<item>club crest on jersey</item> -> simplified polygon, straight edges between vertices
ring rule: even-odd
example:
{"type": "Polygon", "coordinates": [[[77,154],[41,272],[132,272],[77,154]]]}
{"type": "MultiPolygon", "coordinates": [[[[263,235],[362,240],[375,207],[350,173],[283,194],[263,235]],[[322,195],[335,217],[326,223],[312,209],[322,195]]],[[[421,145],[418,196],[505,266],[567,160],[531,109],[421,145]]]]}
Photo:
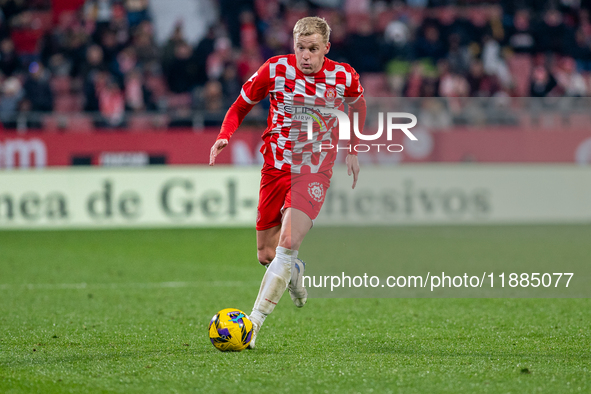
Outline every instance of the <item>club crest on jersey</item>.
{"type": "Polygon", "coordinates": [[[324,95],[326,100],[330,102],[334,101],[336,99],[337,95],[337,91],[335,87],[333,87],[329,86],[331,87],[326,87],[325,93],[324,95]]]}
{"type": "Polygon", "coordinates": [[[315,201],[320,202],[323,200],[324,196],[324,189],[322,184],[318,182],[312,182],[308,184],[308,192],[309,194],[315,201]]]}

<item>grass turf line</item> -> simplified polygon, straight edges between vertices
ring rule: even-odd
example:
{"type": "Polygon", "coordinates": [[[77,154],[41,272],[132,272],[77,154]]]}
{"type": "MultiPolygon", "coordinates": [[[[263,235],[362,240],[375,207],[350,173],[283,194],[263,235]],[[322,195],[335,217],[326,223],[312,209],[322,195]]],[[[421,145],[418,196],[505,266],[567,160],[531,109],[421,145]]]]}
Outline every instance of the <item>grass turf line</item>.
{"type": "MultiPolygon", "coordinates": [[[[242,392],[452,392],[591,392],[590,301],[586,299],[312,299],[304,309],[296,309],[285,295],[263,328],[256,350],[237,353],[219,353],[207,340],[207,325],[212,315],[224,307],[238,307],[249,313],[264,270],[256,265],[254,229],[198,230],[167,230],[0,232],[0,285],[0,328],[0,392],[185,392],[189,391],[242,392]],[[86,283],[85,288],[29,287],[23,285],[73,284],[86,283]],[[168,287],[152,285],[164,282],[187,282],[195,286],[168,287]]],[[[530,253],[532,259],[543,258],[544,249],[523,248],[535,232],[550,234],[543,240],[549,248],[585,251],[586,240],[591,239],[590,226],[504,227],[427,227],[393,230],[402,254],[412,256],[425,238],[477,254],[488,253],[492,243],[502,241],[506,255],[530,253]]],[[[452,253],[441,258],[454,258],[452,253]]]]}

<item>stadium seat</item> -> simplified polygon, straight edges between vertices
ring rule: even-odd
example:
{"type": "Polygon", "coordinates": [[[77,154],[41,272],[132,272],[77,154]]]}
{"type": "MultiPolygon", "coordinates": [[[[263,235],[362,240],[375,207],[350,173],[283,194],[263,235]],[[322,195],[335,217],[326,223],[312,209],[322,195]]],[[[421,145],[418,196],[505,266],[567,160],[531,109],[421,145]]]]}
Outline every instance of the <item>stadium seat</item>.
{"type": "Polygon", "coordinates": [[[44,33],[42,30],[26,29],[15,29],[11,31],[11,38],[14,43],[15,48],[16,52],[20,55],[28,55],[35,54],[38,49],[38,43],[44,33]]]}
{"type": "Polygon", "coordinates": [[[393,10],[387,10],[384,12],[382,12],[377,15],[377,17],[375,25],[376,31],[381,33],[384,32],[389,23],[395,19],[396,17],[396,12],[393,10]]]}
{"type": "Polygon", "coordinates": [[[524,97],[529,96],[529,86],[532,67],[532,60],[530,54],[515,54],[508,59],[508,64],[510,72],[514,79],[517,96],[524,97]]]}
{"type": "Polygon", "coordinates": [[[45,32],[50,30],[53,26],[53,15],[52,11],[31,11],[32,19],[31,28],[37,30],[41,30],[45,32]]]}
{"type": "Polygon", "coordinates": [[[167,97],[167,107],[170,109],[185,108],[191,105],[192,99],[190,93],[181,93],[179,94],[169,94],[167,97]]]}
{"type": "Polygon", "coordinates": [[[364,89],[364,95],[367,97],[387,97],[391,94],[388,89],[388,83],[386,75],[382,73],[363,73],[360,77],[361,83],[364,89]]]}
{"type": "Polygon", "coordinates": [[[145,82],[147,87],[152,93],[155,99],[157,100],[164,96],[167,92],[167,86],[166,82],[162,76],[148,76],[145,82]]]}
{"type": "Polygon", "coordinates": [[[91,116],[82,114],[76,114],[68,116],[68,129],[74,132],[89,132],[94,130],[94,125],[91,116]]]}
{"type": "Polygon", "coordinates": [[[74,94],[64,93],[56,96],[54,100],[54,111],[57,113],[74,113],[82,111],[84,103],[84,97],[78,94],[74,94]]]}
{"type": "Polygon", "coordinates": [[[139,114],[137,115],[131,115],[128,124],[128,128],[132,131],[142,131],[159,130],[166,129],[169,121],[168,116],[164,114],[139,114]]]}
{"type": "Polygon", "coordinates": [[[91,132],[94,128],[91,116],[82,114],[62,115],[51,114],[43,118],[43,125],[44,129],[49,132],[63,131],[76,132],[91,132]]]}
{"type": "Polygon", "coordinates": [[[55,76],[57,77],[53,77],[50,81],[51,88],[54,94],[59,94],[57,95],[68,93],[71,91],[71,78],[68,76],[55,76]]]}

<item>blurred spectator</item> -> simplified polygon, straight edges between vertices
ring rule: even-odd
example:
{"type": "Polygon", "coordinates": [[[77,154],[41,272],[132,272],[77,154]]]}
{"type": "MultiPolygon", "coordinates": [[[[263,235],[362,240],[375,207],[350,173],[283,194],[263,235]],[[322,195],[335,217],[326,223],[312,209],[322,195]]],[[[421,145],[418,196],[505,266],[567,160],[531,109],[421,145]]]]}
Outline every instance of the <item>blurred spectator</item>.
{"type": "Polygon", "coordinates": [[[149,12],[148,7],[148,0],[125,0],[125,6],[127,13],[127,18],[129,26],[132,28],[138,25],[144,21],[150,20],[149,12]]]}
{"type": "Polygon", "coordinates": [[[29,74],[24,84],[25,95],[27,99],[31,104],[31,110],[33,111],[48,112],[53,110],[53,97],[49,82],[50,75],[49,71],[44,68],[42,64],[33,61],[29,67],[29,74]]]}
{"type": "Polygon", "coordinates": [[[100,44],[102,48],[105,64],[110,65],[114,62],[116,58],[118,53],[122,48],[122,47],[117,41],[116,33],[110,30],[105,30],[102,35],[100,44]]]}
{"type": "Polygon", "coordinates": [[[3,123],[11,122],[16,115],[19,108],[19,105],[24,96],[24,92],[20,82],[16,77],[9,77],[1,84],[0,107],[0,118],[3,123]]]}
{"type": "Polygon", "coordinates": [[[448,39],[449,43],[449,49],[448,53],[447,58],[451,71],[455,73],[462,74],[466,74],[469,68],[471,57],[470,51],[467,46],[463,46],[461,43],[462,40],[459,34],[454,33],[450,35],[448,39]]]}
{"type": "MultiPolygon", "coordinates": [[[[41,3],[27,0],[0,0],[0,74],[3,114],[18,111],[49,111],[53,108],[52,86],[61,107],[63,96],[84,92],[86,111],[101,111],[110,125],[122,125],[121,111],[148,111],[157,109],[176,111],[180,123],[193,124],[189,96],[194,98],[198,108],[217,113],[228,107],[239,94],[241,85],[270,57],[292,52],[293,42],[291,32],[295,19],[316,13],[324,15],[332,27],[330,59],[348,62],[360,72],[362,84],[366,73],[388,73],[389,88],[397,95],[454,97],[502,95],[511,89],[514,93],[542,97],[549,95],[584,96],[590,94],[591,50],[591,25],[588,8],[591,0],[562,0],[542,5],[534,0],[493,2],[479,7],[441,0],[410,0],[405,2],[340,0],[296,2],[277,0],[220,0],[220,23],[213,23],[204,38],[192,49],[186,42],[181,24],[177,24],[167,44],[156,46],[154,29],[149,12],[149,0],[76,0],[84,4],[78,12],[62,12],[46,27],[34,53],[25,51],[16,29],[37,30],[34,10],[41,3]],[[341,15],[338,6],[354,14],[341,15]],[[522,76],[532,68],[530,80],[522,76]],[[539,64],[553,68],[554,75],[539,64]]],[[[482,119],[476,104],[471,112],[482,119]]],[[[204,118],[207,124],[218,115],[204,118]]]]}
{"type": "Polygon", "coordinates": [[[5,0],[0,3],[1,9],[5,19],[8,23],[10,25],[13,18],[18,15],[27,10],[27,6],[26,8],[25,0],[5,0]]]}
{"type": "Polygon", "coordinates": [[[546,97],[557,85],[556,79],[554,77],[544,66],[538,66],[533,69],[530,86],[530,97],[546,97]]]}
{"type": "MultiPolygon", "coordinates": [[[[251,49],[243,52],[237,60],[237,68],[239,77],[242,83],[246,82],[258,69],[264,62],[264,61],[259,52],[255,49],[251,49]]],[[[210,61],[216,53],[213,53],[208,60],[208,75],[211,78],[218,78],[218,73],[214,73],[212,71],[217,70],[212,67],[213,63],[210,61]]],[[[222,55],[222,59],[228,59],[228,58],[222,55]]],[[[217,68],[218,72],[222,70],[217,68]]]]}
{"type": "Polygon", "coordinates": [[[133,71],[128,72],[125,78],[125,100],[126,108],[133,111],[155,110],[156,106],[153,101],[151,92],[146,87],[144,83],[142,73],[137,69],[131,70],[133,71]]]}
{"type": "MultiPolygon", "coordinates": [[[[176,25],[171,35],[162,49],[162,61],[163,67],[166,71],[168,69],[174,58],[174,54],[176,46],[181,43],[185,42],[183,30],[182,23],[178,22],[176,25]]],[[[210,29],[210,34],[212,33],[212,29],[210,29]]]]}
{"type": "Polygon", "coordinates": [[[557,9],[549,9],[544,15],[543,20],[537,29],[538,43],[539,50],[543,52],[552,52],[562,54],[564,50],[564,44],[567,39],[566,35],[568,32],[563,22],[562,14],[557,9]]]}
{"type": "Polygon", "coordinates": [[[87,49],[85,62],[81,68],[81,75],[83,79],[83,90],[85,101],[84,110],[94,112],[99,110],[98,95],[96,89],[97,81],[99,73],[105,73],[106,69],[103,60],[103,49],[98,45],[92,45],[87,49]]]}
{"type": "Polygon", "coordinates": [[[127,73],[136,68],[137,64],[137,58],[136,53],[134,48],[130,46],[121,51],[117,56],[112,68],[112,72],[120,86],[122,86],[124,82],[124,77],[127,73]]]}
{"type": "Polygon", "coordinates": [[[94,112],[99,111],[100,107],[99,98],[99,92],[106,86],[107,82],[110,78],[110,74],[106,71],[100,68],[90,70],[84,81],[83,89],[85,100],[85,105],[84,107],[85,111],[89,111],[94,112]]]}
{"type": "Polygon", "coordinates": [[[80,31],[70,35],[66,49],[66,55],[71,62],[72,66],[72,70],[71,72],[73,76],[78,76],[81,70],[80,69],[86,57],[86,44],[88,37],[84,32],[80,31]]]}
{"type": "Polygon", "coordinates": [[[506,39],[505,44],[516,53],[527,53],[532,54],[536,48],[536,41],[530,23],[529,11],[525,10],[518,10],[513,17],[513,25],[507,28],[506,39]]]}
{"type": "Polygon", "coordinates": [[[418,61],[411,66],[410,74],[407,77],[406,83],[403,89],[403,93],[405,97],[421,97],[421,90],[423,83],[423,66],[418,61]]]}
{"type": "MultiPolygon", "coordinates": [[[[291,36],[286,31],[283,24],[278,20],[273,20],[264,33],[263,57],[268,58],[286,53],[291,51],[291,36]]],[[[334,28],[331,34],[331,42],[334,47],[334,37],[335,39],[334,28]]],[[[331,55],[333,55],[333,49],[331,45],[331,55]]]]}
{"type": "Polygon", "coordinates": [[[447,60],[441,59],[437,64],[438,78],[436,86],[437,86],[437,96],[441,97],[445,97],[448,93],[449,87],[453,83],[452,78],[453,80],[453,75],[451,74],[449,64],[447,60]]]}
{"type": "Polygon", "coordinates": [[[470,94],[470,86],[465,77],[458,74],[451,73],[444,79],[442,79],[439,87],[439,91],[442,97],[468,97],[470,94]]]}
{"type": "Polygon", "coordinates": [[[81,76],[85,79],[92,73],[98,71],[106,70],[103,60],[103,52],[102,48],[98,45],[92,45],[86,49],[86,57],[84,63],[81,68],[81,76]]]}
{"type": "Polygon", "coordinates": [[[466,9],[462,8],[457,10],[452,7],[445,7],[439,13],[439,27],[441,38],[443,42],[449,42],[451,36],[458,36],[458,44],[461,46],[466,46],[471,42],[480,42],[485,30],[485,26],[479,29],[474,26],[465,13],[466,9]]]}
{"type": "Polygon", "coordinates": [[[72,72],[72,62],[68,59],[61,53],[56,53],[50,57],[48,67],[50,71],[53,76],[69,76],[72,72]]]}
{"type": "Polygon", "coordinates": [[[571,58],[565,57],[567,58],[562,59],[560,67],[556,73],[556,78],[558,85],[562,91],[563,95],[575,97],[582,97],[587,95],[587,86],[584,78],[576,69],[576,62],[571,58]]]}
{"type": "Polygon", "coordinates": [[[436,26],[432,25],[427,25],[424,31],[424,35],[417,40],[415,46],[415,55],[417,59],[426,58],[430,58],[435,62],[446,56],[446,49],[440,37],[440,32],[436,26]]]}
{"type": "Polygon", "coordinates": [[[6,76],[11,76],[17,71],[21,69],[22,65],[18,56],[15,51],[14,42],[9,38],[4,38],[0,43],[0,71],[6,76]]]}
{"type": "Polygon", "coordinates": [[[576,31],[575,36],[575,41],[572,46],[570,54],[577,62],[579,68],[584,71],[591,71],[591,37],[587,39],[584,29],[581,27],[576,31]]]}
{"type": "Polygon", "coordinates": [[[241,88],[241,84],[238,78],[236,66],[231,63],[227,63],[224,69],[224,71],[220,80],[222,86],[222,90],[225,101],[224,105],[227,109],[240,94],[241,88]]]}
{"type": "Polygon", "coordinates": [[[429,98],[427,99],[421,100],[421,106],[418,117],[421,127],[424,127],[428,129],[447,129],[453,124],[450,112],[446,109],[444,100],[435,98],[429,98]]]}
{"type": "MultiPolygon", "coordinates": [[[[232,60],[231,41],[225,37],[220,37],[215,40],[213,53],[208,56],[206,62],[206,75],[207,79],[217,79],[221,77],[226,63],[232,60]]],[[[241,56],[237,61],[237,65],[241,78],[249,78],[258,68],[263,63],[255,64],[249,64],[251,54],[254,57],[253,62],[257,62],[263,59],[256,55],[258,54],[256,48],[244,49],[241,56]]]]}
{"type": "Polygon", "coordinates": [[[190,46],[185,42],[182,42],[176,45],[173,58],[169,68],[166,72],[166,77],[170,90],[175,93],[182,93],[191,91],[194,86],[195,67],[191,60],[192,50],[190,46]]]}
{"type": "Polygon", "coordinates": [[[202,94],[202,98],[203,108],[208,112],[213,113],[217,113],[221,112],[224,108],[223,97],[223,92],[221,82],[212,80],[206,83],[203,90],[202,94]]]}
{"type": "Polygon", "coordinates": [[[255,24],[255,17],[253,11],[243,11],[240,15],[240,47],[244,49],[250,50],[258,48],[258,43],[257,30],[255,24]]]}
{"type": "MultiPolygon", "coordinates": [[[[215,33],[213,28],[210,28],[205,36],[194,49],[193,56],[193,61],[195,62],[196,72],[195,81],[197,85],[203,85],[207,80],[207,58],[214,52],[215,44],[215,33]]],[[[169,42],[170,43],[174,42],[179,39],[177,30],[169,42]]],[[[181,36],[179,42],[183,40],[181,36]]],[[[172,58],[172,52],[171,54],[171,60],[172,58]]],[[[172,44],[167,44],[168,46],[172,44]]]]}
{"type": "Polygon", "coordinates": [[[114,127],[118,127],[123,126],[125,107],[125,99],[118,84],[112,80],[108,80],[104,86],[98,90],[100,112],[107,126],[114,127]]]}
{"type": "Polygon", "coordinates": [[[86,0],[83,8],[83,12],[87,19],[95,21],[100,29],[105,27],[109,24],[112,17],[112,0],[86,0]]]}
{"type": "Polygon", "coordinates": [[[470,65],[470,69],[467,77],[467,81],[469,86],[469,95],[472,97],[492,97],[500,88],[497,80],[494,75],[487,75],[484,70],[484,66],[480,60],[473,60],[470,65]]]}
{"type": "Polygon", "coordinates": [[[411,36],[410,30],[405,23],[399,20],[394,20],[389,23],[384,32],[385,50],[385,56],[387,60],[393,59],[395,58],[409,60],[412,55],[412,49],[409,43],[411,36]]]}
{"type": "Polygon", "coordinates": [[[500,44],[489,35],[485,35],[483,42],[482,59],[485,73],[496,76],[502,86],[507,87],[512,84],[512,78],[508,67],[502,56],[500,44]]]}
{"type": "Polygon", "coordinates": [[[113,3],[112,8],[112,15],[111,19],[109,23],[109,27],[115,34],[118,45],[123,45],[127,44],[130,38],[130,27],[126,16],[126,12],[123,6],[119,3],[113,3]]]}
{"type": "Polygon", "coordinates": [[[374,33],[371,21],[368,17],[363,17],[356,25],[358,30],[349,36],[346,45],[346,56],[352,66],[360,73],[367,72],[377,72],[382,71],[380,60],[380,54],[379,39],[378,35],[374,33]]]}
{"type": "Polygon", "coordinates": [[[154,40],[153,27],[151,23],[143,20],[137,28],[133,38],[133,44],[137,57],[138,62],[143,65],[152,62],[159,61],[160,53],[159,49],[156,45],[154,40]]]}

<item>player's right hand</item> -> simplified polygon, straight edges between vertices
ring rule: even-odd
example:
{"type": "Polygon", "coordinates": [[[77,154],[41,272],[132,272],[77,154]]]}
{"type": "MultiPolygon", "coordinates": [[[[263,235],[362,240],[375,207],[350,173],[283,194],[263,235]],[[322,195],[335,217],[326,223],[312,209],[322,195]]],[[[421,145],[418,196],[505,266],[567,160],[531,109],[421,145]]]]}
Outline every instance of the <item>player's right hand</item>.
{"type": "Polygon", "coordinates": [[[209,165],[212,166],[214,165],[216,157],[228,144],[228,140],[226,139],[218,139],[214,144],[211,149],[210,154],[209,165]]]}

